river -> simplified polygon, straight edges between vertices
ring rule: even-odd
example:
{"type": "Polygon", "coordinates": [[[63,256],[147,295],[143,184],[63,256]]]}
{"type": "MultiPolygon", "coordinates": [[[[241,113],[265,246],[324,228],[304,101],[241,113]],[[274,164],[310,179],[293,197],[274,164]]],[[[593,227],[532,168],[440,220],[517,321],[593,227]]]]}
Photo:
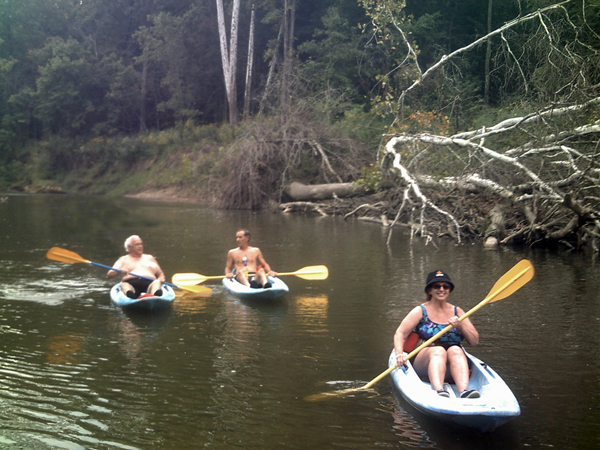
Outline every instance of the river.
{"type": "Polygon", "coordinates": [[[451,241],[426,242],[397,231],[386,247],[387,231],[375,224],[338,218],[212,210],[189,204],[95,197],[4,195],[0,210],[0,448],[17,449],[333,449],[430,448],[441,449],[596,449],[600,447],[600,264],[597,255],[509,249],[487,251],[478,245],[457,246],[451,241]],[[371,390],[321,402],[307,402],[306,396],[365,384],[386,369],[394,331],[406,313],[423,300],[424,279],[431,269],[446,269],[457,286],[450,300],[467,310],[482,301],[498,279],[524,257],[532,262],[536,273],[532,281],[507,298],[483,307],[471,317],[481,336],[480,345],[467,349],[494,368],[510,387],[521,405],[522,415],[492,433],[479,435],[445,426],[418,413],[401,399],[386,377],[371,390]],[[172,309],[163,314],[128,315],[110,304],[105,270],[85,263],[65,264],[45,258],[50,247],[66,248],[91,261],[111,266],[123,252],[123,240],[133,233],[143,237],[146,252],[155,255],[169,279],[177,272],[193,272],[210,276],[223,274],[227,250],[235,246],[235,231],[247,227],[252,233],[251,244],[259,247],[275,271],[292,272],[309,265],[327,265],[330,278],[315,282],[292,276],[285,277],[291,292],[273,303],[251,303],[228,296],[216,279],[205,283],[214,290],[210,296],[178,295],[172,309]]]}

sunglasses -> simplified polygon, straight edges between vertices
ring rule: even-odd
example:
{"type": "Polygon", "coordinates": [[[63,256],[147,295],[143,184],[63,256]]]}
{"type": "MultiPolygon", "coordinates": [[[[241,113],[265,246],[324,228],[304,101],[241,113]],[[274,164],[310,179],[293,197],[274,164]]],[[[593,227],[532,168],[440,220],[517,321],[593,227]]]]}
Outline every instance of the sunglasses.
{"type": "Polygon", "coordinates": [[[436,290],[442,289],[442,288],[446,290],[450,290],[451,286],[452,285],[446,284],[433,284],[431,287],[436,290]]]}

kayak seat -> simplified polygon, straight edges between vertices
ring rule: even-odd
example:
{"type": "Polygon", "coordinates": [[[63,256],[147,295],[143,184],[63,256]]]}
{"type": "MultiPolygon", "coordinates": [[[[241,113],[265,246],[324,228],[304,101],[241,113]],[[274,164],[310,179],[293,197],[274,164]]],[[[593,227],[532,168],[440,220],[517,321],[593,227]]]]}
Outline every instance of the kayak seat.
{"type": "Polygon", "coordinates": [[[404,343],[404,352],[409,353],[413,351],[417,346],[417,342],[419,341],[419,335],[415,332],[411,332],[407,338],[404,343]]]}
{"type": "MultiPolygon", "coordinates": [[[[408,353],[412,352],[417,346],[421,344],[419,335],[415,332],[411,332],[404,342],[404,352],[408,353]]],[[[445,383],[456,384],[450,375],[451,374],[447,374],[445,381],[445,383]]],[[[429,377],[426,375],[418,375],[423,382],[430,383],[429,377]]],[[[472,369],[473,368],[469,367],[469,379],[472,374],[472,369]]]]}

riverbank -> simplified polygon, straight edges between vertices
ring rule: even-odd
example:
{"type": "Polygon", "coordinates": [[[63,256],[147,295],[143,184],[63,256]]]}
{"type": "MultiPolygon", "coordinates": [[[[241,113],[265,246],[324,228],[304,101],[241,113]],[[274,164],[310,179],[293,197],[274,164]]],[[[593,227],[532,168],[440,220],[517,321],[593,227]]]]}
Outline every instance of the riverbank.
{"type": "MultiPolygon", "coordinates": [[[[331,125],[297,119],[285,122],[257,120],[236,127],[187,125],[183,128],[131,137],[94,139],[83,144],[72,141],[47,141],[30,150],[30,158],[21,170],[14,170],[9,189],[27,193],[60,193],[135,198],[154,201],[190,203],[221,209],[268,210],[288,213],[332,216],[376,222],[385,228],[405,227],[415,237],[435,242],[447,237],[459,244],[487,242],[491,238],[502,245],[517,247],[529,246],[577,250],[588,248],[600,252],[600,224],[594,211],[592,189],[585,198],[570,192],[547,201],[536,184],[518,183],[512,180],[499,190],[498,184],[484,183],[477,173],[461,182],[445,183],[456,179],[450,175],[465,169],[455,161],[471,158],[465,149],[462,154],[421,151],[414,155],[400,144],[396,161],[403,157],[420,164],[412,177],[386,164],[375,162],[377,145],[357,132],[331,125]],[[343,199],[341,192],[327,199],[317,196],[302,199],[285,189],[295,183],[324,186],[357,184],[365,194],[343,199]]],[[[488,171],[504,177],[506,167],[488,171]]]]}
{"type": "Polygon", "coordinates": [[[162,202],[172,202],[197,204],[209,206],[214,205],[214,200],[209,199],[189,190],[172,187],[157,189],[150,189],[135,193],[125,194],[123,197],[162,202]]]}

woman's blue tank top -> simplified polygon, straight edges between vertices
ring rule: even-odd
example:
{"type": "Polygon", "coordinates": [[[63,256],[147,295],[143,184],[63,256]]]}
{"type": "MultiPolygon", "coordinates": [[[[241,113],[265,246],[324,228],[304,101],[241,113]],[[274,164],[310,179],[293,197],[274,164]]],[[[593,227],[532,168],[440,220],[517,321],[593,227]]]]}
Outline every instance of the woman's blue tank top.
{"type": "MultiPolygon", "coordinates": [[[[444,329],[447,325],[438,324],[431,321],[428,316],[425,306],[421,303],[421,307],[423,316],[415,329],[420,338],[427,340],[429,339],[444,329]]],[[[449,345],[459,345],[464,338],[464,335],[457,329],[453,327],[447,332],[435,341],[433,343],[441,343],[449,345]]],[[[459,316],[455,305],[455,315],[459,316]]]]}

